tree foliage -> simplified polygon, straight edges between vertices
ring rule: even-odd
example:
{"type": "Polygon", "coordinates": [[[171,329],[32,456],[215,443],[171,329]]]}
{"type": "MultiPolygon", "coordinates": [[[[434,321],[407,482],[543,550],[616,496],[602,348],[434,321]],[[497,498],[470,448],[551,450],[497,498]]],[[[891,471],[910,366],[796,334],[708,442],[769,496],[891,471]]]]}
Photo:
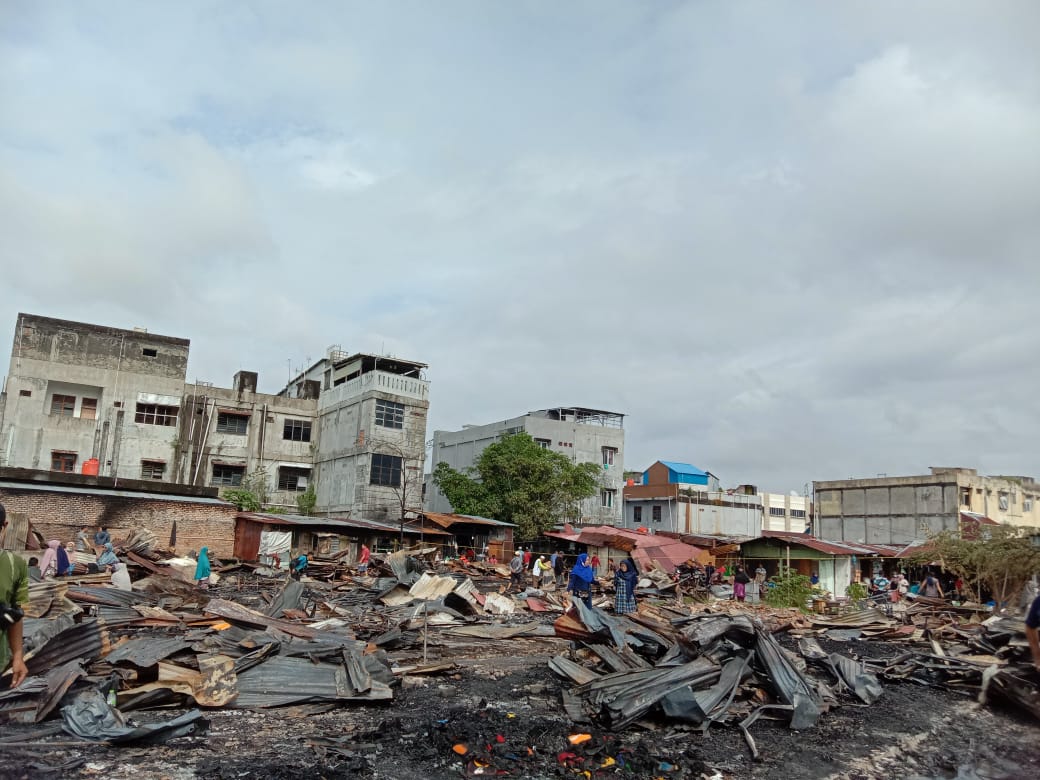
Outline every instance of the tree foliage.
{"type": "Polygon", "coordinates": [[[520,539],[532,539],[562,520],[575,518],[579,511],[578,505],[581,500],[595,495],[599,485],[600,468],[591,463],[573,463],[565,455],[540,447],[527,432],[505,437],[486,448],[478,458],[473,468],[461,473],[441,461],[434,470],[432,478],[457,513],[484,516],[516,524],[520,539]]]}
{"type": "Polygon", "coordinates": [[[267,482],[268,478],[266,469],[259,468],[243,477],[241,485],[237,488],[223,490],[222,497],[234,505],[241,511],[248,511],[253,512],[262,510],[267,502],[268,498],[267,482]]]}
{"type": "Polygon", "coordinates": [[[316,505],[316,490],[313,482],[310,482],[306,490],[295,498],[298,510],[301,515],[308,516],[312,514],[316,505]]]}
{"type": "Polygon", "coordinates": [[[784,608],[796,607],[805,610],[814,590],[809,577],[801,574],[795,570],[788,568],[770,579],[774,586],[766,589],[764,599],[771,607],[784,608]]]}
{"type": "Polygon", "coordinates": [[[1014,526],[984,526],[985,537],[978,539],[963,539],[956,532],[946,531],[934,536],[910,559],[918,563],[939,562],[944,569],[959,576],[978,599],[980,588],[986,588],[997,604],[1012,604],[1016,602],[1026,583],[1040,568],[1040,550],[1032,546],[1029,538],[1014,526]]]}

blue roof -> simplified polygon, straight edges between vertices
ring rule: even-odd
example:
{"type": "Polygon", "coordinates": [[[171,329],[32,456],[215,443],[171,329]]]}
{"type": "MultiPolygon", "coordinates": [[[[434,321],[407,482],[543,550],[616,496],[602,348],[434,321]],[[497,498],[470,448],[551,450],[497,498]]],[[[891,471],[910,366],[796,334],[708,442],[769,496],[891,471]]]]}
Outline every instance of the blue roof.
{"type": "Polygon", "coordinates": [[[660,460],[661,463],[671,470],[681,474],[704,477],[708,477],[708,473],[696,467],[691,464],[679,462],[660,460]]]}

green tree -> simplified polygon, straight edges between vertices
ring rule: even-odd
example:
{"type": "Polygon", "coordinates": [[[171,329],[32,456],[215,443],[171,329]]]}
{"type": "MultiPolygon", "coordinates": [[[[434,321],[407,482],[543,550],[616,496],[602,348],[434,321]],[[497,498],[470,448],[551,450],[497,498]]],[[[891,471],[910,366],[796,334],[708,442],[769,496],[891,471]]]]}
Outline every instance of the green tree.
{"type": "Polygon", "coordinates": [[[254,512],[263,509],[268,499],[268,475],[266,469],[259,468],[243,477],[241,485],[237,488],[226,489],[222,491],[222,497],[236,506],[239,510],[254,512]]]}
{"type": "Polygon", "coordinates": [[[541,447],[525,432],[503,438],[485,449],[478,458],[474,467],[462,473],[440,462],[431,476],[457,513],[485,516],[516,524],[520,539],[533,539],[561,520],[575,517],[580,500],[596,495],[601,469],[593,463],[573,463],[565,455],[541,447]]]}
{"type": "Polygon", "coordinates": [[[938,561],[944,569],[959,576],[978,597],[980,587],[986,587],[997,604],[1012,604],[1017,600],[1027,582],[1040,568],[1040,550],[1032,546],[1029,538],[1018,527],[1002,526],[983,526],[984,539],[963,539],[957,532],[945,531],[932,537],[910,560],[921,564],[938,561]]]}
{"type": "Polygon", "coordinates": [[[310,482],[306,490],[296,497],[297,508],[301,515],[307,516],[311,515],[316,505],[316,490],[313,482],[310,482]]]}

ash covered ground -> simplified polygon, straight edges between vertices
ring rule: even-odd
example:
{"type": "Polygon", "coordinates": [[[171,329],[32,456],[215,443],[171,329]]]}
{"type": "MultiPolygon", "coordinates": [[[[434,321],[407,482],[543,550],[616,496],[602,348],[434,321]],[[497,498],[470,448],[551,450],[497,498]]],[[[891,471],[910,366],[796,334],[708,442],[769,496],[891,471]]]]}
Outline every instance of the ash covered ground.
{"type": "MultiPolygon", "coordinates": [[[[531,778],[589,777],[690,778],[900,778],[955,778],[959,780],[1036,777],[1040,769],[1040,728],[1016,713],[978,705],[970,697],[909,683],[886,683],[883,697],[870,707],[846,696],[811,729],[796,733],[780,723],[760,721],[750,728],[762,757],[755,762],[738,728],[718,724],[704,733],[651,717],[617,733],[574,727],[563,714],[560,691],[569,684],[557,678],[546,665],[549,657],[568,650],[568,643],[558,639],[516,639],[504,641],[475,641],[428,660],[454,660],[459,668],[451,674],[407,678],[393,703],[361,705],[320,712],[307,708],[248,711],[220,710],[209,713],[210,733],[154,747],[64,746],[43,741],[24,747],[6,746],[0,753],[0,778],[47,777],[171,778],[382,778],[401,780],[493,776],[531,778]],[[592,738],[573,747],[567,737],[584,731],[592,738]]],[[[824,649],[870,658],[896,654],[899,649],[883,642],[833,642],[823,639],[824,649]]],[[[2,730],[4,739],[34,732],[38,727],[8,725],[2,730]]],[[[133,713],[138,721],[170,718],[170,710],[133,713]]],[[[398,658],[401,663],[418,661],[413,653],[398,658]]]]}

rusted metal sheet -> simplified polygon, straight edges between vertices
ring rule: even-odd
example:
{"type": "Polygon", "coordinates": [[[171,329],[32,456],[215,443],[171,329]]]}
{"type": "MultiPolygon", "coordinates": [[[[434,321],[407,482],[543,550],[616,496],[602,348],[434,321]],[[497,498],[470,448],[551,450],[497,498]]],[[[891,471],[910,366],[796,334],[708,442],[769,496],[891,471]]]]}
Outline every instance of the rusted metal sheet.
{"type": "Polygon", "coordinates": [[[241,516],[236,518],[234,546],[234,556],[243,561],[254,561],[258,560],[263,525],[241,516]]]}
{"type": "Polygon", "coordinates": [[[97,659],[111,651],[111,642],[105,621],[94,619],[71,627],[50,638],[40,649],[27,655],[25,661],[31,675],[37,675],[58,666],[62,666],[70,661],[79,660],[86,663],[97,659]]]}

